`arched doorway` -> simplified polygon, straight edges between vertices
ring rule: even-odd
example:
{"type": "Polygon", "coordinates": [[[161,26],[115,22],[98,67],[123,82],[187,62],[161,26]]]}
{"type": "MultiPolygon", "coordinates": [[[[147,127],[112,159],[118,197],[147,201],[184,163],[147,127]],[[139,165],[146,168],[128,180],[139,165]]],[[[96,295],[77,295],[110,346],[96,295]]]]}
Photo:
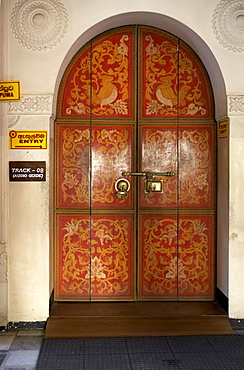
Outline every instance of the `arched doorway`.
{"type": "Polygon", "coordinates": [[[55,221],[56,227],[55,300],[93,300],[214,300],[215,274],[215,127],[211,86],[202,63],[188,46],[178,38],[155,28],[131,26],[112,30],[97,37],[84,46],[74,57],[67,68],[60,85],[56,125],[56,202],[55,221]]]}

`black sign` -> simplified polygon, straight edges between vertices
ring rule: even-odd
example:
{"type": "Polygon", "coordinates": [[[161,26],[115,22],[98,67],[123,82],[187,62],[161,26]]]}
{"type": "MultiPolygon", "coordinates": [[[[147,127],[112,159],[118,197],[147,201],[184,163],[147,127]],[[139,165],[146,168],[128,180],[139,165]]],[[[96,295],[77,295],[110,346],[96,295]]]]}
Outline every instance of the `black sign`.
{"type": "Polygon", "coordinates": [[[30,161],[32,162],[26,161],[21,162],[19,161],[13,161],[9,162],[9,180],[12,181],[46,181],[46,162],[44,161],[30,161]]]}

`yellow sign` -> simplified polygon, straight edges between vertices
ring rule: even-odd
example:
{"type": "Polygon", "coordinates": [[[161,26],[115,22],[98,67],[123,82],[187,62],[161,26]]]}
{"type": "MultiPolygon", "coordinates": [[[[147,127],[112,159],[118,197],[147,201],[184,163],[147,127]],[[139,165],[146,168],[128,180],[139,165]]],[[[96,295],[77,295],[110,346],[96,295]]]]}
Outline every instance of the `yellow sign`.
{"type": "Polygon", "coordinates": [[[10,131],[9,132],[9,148],[12,149],[38,149],[40,150],[47,149],[47,131],[20,131],[12,130],[10,131]]]}
{"type": "Polygon", "coordinates": [[[224,120],[220,120],[218,124],[219,132],[219,139],[223,138],[227,138],[228,136],[228,129],[229,123],[228,119],[222,119],[224,120]]]}
{"type": "Polygon", "coordinates": [[[20,100],[20,85],[19,81],[0,81],[0,101],[11,100],[20,100]]]}

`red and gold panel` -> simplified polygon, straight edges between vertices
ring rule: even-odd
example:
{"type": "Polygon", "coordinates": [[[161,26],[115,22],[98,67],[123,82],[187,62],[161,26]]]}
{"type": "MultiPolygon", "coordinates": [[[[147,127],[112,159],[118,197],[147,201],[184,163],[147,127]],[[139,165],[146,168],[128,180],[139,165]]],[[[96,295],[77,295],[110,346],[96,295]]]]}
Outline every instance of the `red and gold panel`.
{"type": "Polygon", "coordinates": [[[158,299],[163,298],[173,299],[177,297],[177,274],[172,274],[172,264],[177,257],[177,220],[176,216],[140,215],[139,226],[139,237],[140,235],[139,245],[139,299],[158,299]]]}
{"type": "MultiPolygon", "coordinates": [[[[178,133],[176,127],[150,126],[140,126],[141,154],[141,172],[161,172],[172,171],[177,173],[177,145],[178,133]]],[[[140,208],[146,208],[169,207],[176,206],[177,202],[177,176],[171,177],[159,177],[155,176],[154,179],[163,181],[163,192],[161,193],[149,192],[151,193],[145,193],[145,179],[140,179],[140,208]]]]}
{"type": "Polygon", "coordinates": [[[214,258],[213,254],[214,248],[214,216],[172,216],[140,215],[140,238],[139,299],[163,299],[167,298],[174,299],[196,299],[205,297],[210,299],[214,297],[213,286],[213,268],[214,258]]]}
{"type": "Polygon", "coordinates": [[[205,71],[200,62],[193,53],[190,48],[176,38],[159,30],[153,30],[150,28],[141,28],[140,37],[141,57],[140,69],[141,77],[141,108],[140,117],[143,119],[152,119],[165,117],[170,118],[177,118],[181,117],[188,118],[212,118],[211,97],[211,92],[209,89],[209,81],[205,71]]]}
{"type": "Polygon", "coordinates": [[[214,265],[214,250],[215,238],[214,233],[215,219],[215,215],[205,215],[197,216],[179,216],[178,233],[178,268],[178,298],[181,299],[205,297],[210,299],[214,297],[214,283],[213,279],[214,265]]]}
{"type": "Polygon", "coordinates": [[[215,163],[215,146],[214,139],[215,129],[214,125],[201,127],[192,125],[190,128],[180,128],[179,133],[179,163],[178,167],[179,185],[179,207],[199,208],[202,209],[215,207],[215,174],[216,170],[214,165],[215,163]]]}
{"type": "Polygon", "coordinates": [[[214,157],[214,146],[213,137],[215,132],[213,125],[205,126],[177,127],[158,126],[140,126],[141,135],[142,155],[141,162],[141,172],[158,172],[173,171],[177,175],[173,177],[155,177],[154,180],[163,180],[163,189],[162,193],[144,193],[144,180],[141,180],[140,199],[140,208],[176,207],[177,206],[191,208],[208,208],[214,206],[214,169],[213,165],[214,157]]]}
{"type": "Polygon", "coordinates": [[[59,125],[57,130],[59,153],[57,166],[59,173],[59,181],[57,185],[57,198],[59,207],[89,207],[90,203],[94,207],[132,207],[132,192],[130,192],[127,198],[121,199],[116,196],[115,183],[121,176],[122,171],[130,171],[132,163],[131,147],[133,136],[133,128],[129,126],[124,127],[120,126],[113,127],[97,126],[92,127],[77,125],[59,125]],[[90,183],[90,166],[92,170],[92,183],[90,183]]]}
{"type": "Polygon", "coordinates": [[[133,216],[129,215],[122,216],[108,215],[104,216],[98,215],[91,216],[71,215],[57,215],[57,238],[59,246],[57,253],[57,257],[56,290],[58,299],[99,300],[99,299],[108,300],[118,299],[129,300],[134,299],[134,262],[133,239],[133,216]]]}
{"type": "Polygon", "coordinates": [[[131,208],[133,201],[133,186],[127,197],[124,199],[116,196],[115,183],[122,175],[122,171],[131,171],[132,165],[133,128],[129,126],[125,127],[120,126],[108,127],[103,127],[93,126],[92,131],[92,193],[91,198],[92,206],[98,208],[110,207],[123,208],[131,208]]]}
{"type": "Polygon", "coordinates": [[[127,27],[126,29],[121,28],[116,32],[107,33],[106,35],[93,40],[80,51],[69,66],[65,74],[65,80],[61,85],[61,97],[60,108],[58,111],[58,116],[66,117],[89,118],[104,118],[108,119],[121,118],[131,119],[134,113],[132,108],[134,99],[133,95],[134,83],[134,49],[135,47],[134,28],[127,27]]]}
{"type": "Polygon", "coordinates": [[[81,206],[88,207],[90,203],[90,189],[89,180],[90,158],[90,130],[89,126],[79,126],[57,125],[56,131],[57,149],[58,153],[57,160],[57,167],[59,182],[58,180],[56,189],[57,193],[57,207],[77,207],[81,206]]]}

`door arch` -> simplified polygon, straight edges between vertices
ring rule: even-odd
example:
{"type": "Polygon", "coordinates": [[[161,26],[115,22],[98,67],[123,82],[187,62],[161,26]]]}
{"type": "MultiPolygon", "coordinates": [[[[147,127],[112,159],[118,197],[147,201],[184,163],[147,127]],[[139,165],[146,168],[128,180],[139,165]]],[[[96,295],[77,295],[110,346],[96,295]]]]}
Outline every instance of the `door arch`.
{"type": "Polygon", "coordinates": [[[56,200],[55,223],[56,227],[55,290],[55,300],[214,300],[215,274],[215,145],[215,126],[211,85],[203,65],[196,55],[184,42],[168,33],[149,27],[128,26],[109,31],[91,40],[74,56],[66,70],[60,85],[58,101],[56,126],[56,200]],[[120,193],[115,185],[122,178],[129,182],[129,191],[120,193]],[[168,172],[176,174],[172,177],[161,175],[168,172]]]}

